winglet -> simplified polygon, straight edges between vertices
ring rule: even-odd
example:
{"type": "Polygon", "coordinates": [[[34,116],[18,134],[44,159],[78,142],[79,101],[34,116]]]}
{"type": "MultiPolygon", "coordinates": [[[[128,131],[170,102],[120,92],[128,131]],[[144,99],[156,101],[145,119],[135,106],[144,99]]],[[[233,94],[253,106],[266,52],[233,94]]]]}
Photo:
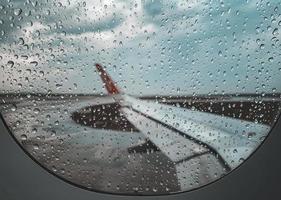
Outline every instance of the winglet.
{"type": "Polygon", "coordinates": [[[115,85],[113,80],[112,79],[103,68],[100,64],[96,63],[95,65],[105,86],[109,94],[119,94],[120,92],[120,91],[116,85],[115,85]]]}

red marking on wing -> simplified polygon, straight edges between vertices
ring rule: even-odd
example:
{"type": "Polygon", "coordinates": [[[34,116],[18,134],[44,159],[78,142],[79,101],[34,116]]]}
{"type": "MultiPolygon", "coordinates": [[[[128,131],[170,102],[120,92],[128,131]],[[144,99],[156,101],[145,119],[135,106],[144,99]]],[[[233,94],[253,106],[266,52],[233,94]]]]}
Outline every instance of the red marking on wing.
{"type": "Polygon", "coordinates": [[[109,94],[119,94],[120,92],[120,91],[116,85],[115,85],[113,80],[112,79],[103,68],[100,64],[97,64],[95,65],[100,74],[100,76],[109,94]]]}

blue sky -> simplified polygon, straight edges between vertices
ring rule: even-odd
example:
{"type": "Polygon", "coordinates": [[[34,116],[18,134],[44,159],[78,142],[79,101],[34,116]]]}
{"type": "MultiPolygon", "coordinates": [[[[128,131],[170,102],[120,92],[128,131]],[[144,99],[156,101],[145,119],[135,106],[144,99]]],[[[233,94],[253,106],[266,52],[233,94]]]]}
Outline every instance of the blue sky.
{"type": "Polygon", "coordinates": [[[281,92],[281,59],[280,55],[281,13],[281,1],[241,0],[234,1],[230,0],[110,0],[91,1],[69,0],[29,1],[14,0],[9,3],[1,3],[0,12],[0,65],[0,88],[3,92],[10,91],[86,93],[96,93],[105,92],[99,77],[95,71],[94,63],[98,62],[105,66],[107,70],[120,87],[127,93],[137,95],[164,94],[200,94],[281,92]]]}

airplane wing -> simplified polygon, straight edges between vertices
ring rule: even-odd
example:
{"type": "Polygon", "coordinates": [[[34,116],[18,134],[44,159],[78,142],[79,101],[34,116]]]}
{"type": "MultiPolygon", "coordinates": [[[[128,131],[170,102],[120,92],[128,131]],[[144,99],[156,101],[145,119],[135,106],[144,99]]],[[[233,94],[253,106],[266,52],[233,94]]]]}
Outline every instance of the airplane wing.
{"type": "MultiPolygon", "coordinates": [[[[169,159],[175,163],[179,183],[182,189],[189,187],[186,184],[187,174],[189,174],[188,168],[185,163],[192,157],[206,154],[210,152],[215,155],[219,163],[224,167],[225,172],[235,168],[252,153],[264,138],[270,129],[269,126],[223,116],[182,108],[150,101],[142,100],[117,92],[117,90],[108,89],[109,93],[119,97],[114,99],[121,105],[120,110],[133,125],[138,129],[166,155],[169,159]]],[[[106,75],[108,81],[104,81],[106,88],[112,88],[113,81],[103,69],[102,73],[106,75]]],[[[101,70],[97,67],[99,71],[101,70]]]]}
{"type": "MultiPolygon", "coordinates": [[[[231,169],[237,167],[242,161],[248,157],[266,135],[270,129],[269,126],[227,117],[181,108],[147,101],[139,100],[129,96],[124,96],[124,102],[131,105],[131,108],[126,107],[121,109],[127,116],[128,120],[138,128],[141,129],[139,123],[135,123],[138,115],[144,116],[160,124],[164,124],[177,132],[183,137],[188,137],[197,142],[212,149],[214,152],[218,153],[231,169]],[[251,137],[247,136],[251,135],[251,137]]],[[[152,139],[152,136],[146,135],[151,139],[152,139]]]]}

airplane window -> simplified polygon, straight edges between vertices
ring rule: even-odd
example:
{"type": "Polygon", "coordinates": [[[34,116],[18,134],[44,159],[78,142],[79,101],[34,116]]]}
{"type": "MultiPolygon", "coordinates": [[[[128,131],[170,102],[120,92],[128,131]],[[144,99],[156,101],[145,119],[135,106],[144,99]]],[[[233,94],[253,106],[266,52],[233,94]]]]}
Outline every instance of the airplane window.
{"type": "Polygon", "coordinates": [[[0,107],[1,115],[11,134],[26,153],[48,171],[68,182],[88,190],[118,194],[141,195],[159,195],[190,191],[213,182],[228,174],[242,164],[265,140],[280,113],[281,75],[281,1],[245,0],[222,0],[218,1],[206,0],[69,0],[3,0],[0,4],[0,107]]]}

